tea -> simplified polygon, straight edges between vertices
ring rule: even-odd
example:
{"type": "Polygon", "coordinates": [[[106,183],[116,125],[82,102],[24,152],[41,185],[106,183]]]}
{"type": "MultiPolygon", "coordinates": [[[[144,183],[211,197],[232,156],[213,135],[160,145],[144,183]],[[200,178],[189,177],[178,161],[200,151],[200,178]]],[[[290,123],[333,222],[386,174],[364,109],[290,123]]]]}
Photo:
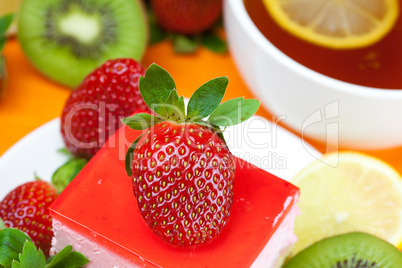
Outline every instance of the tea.
{"type": "Polygon", "coordinates": [[[385,38],[371,46],[364,48],[357,49],[339,50],[322,47],[309,43],[298,38],[287,32],[277,25],[275,21],[271,18],[262,1],[264,0],[244,0],[246,9],[254,23],[264,36],[281,51],[299,63],[315,71],[333,78],[358,85],[387,89],[402,89],[402,16],[400,16],[393,29],[385,38]]]}

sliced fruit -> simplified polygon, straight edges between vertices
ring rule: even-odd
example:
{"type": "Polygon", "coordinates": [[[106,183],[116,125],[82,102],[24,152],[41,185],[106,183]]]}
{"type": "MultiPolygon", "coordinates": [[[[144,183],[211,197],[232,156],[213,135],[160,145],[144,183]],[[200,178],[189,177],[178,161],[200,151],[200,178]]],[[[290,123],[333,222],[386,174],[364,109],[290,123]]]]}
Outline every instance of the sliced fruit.
{"type": "Polygon", "coordinates": [[[392,167],[378,159],[363,154],[351,152],[341,152],[328,154],[299,173],[291,182],[300,187],[301,195],[299,205],[301,212],[295,223],[295,232],[298,237],[298,241],[295,245],[293,253],[294,254],[317,241],[327,237],[348,232],[358,231],[370,233],[388,241],[394,245],[399,245],[402,240],[402,180],[400,176],[392,167]]]}
{"type": "Polygon", "coordinates": [[[364,233],[349,233],[328,238],[318,242],[302,251],[287,263],[283,268],[311,268],[334,267],[374,267],[388,268],[401,267],[402,263],[402,254],[397,248],[383,240],[371,235],[364,233]]]}
{"type": "Polygon", "coordinates": [[[264,4],[275,21],[283,28],[298,37],[315,44],[338,49],[354,48],[367,46],[376,42],[383,38],[393,27],[399,15],[399,4],[397,0],[331,0],[263,0],[264,4]]]}
{"type": "Polygon", "coordinates": [[[83,79],[91,71],[109,59],[120,58],[132,58],[137,60],[141,59],[146,47],[147,37],[147,26],[143,6],[139,0],[100,0],[82,1],[68,0],[64,1],[42,0],[29,0],[22,3],[20,12],[19,29],[19,38],[22,46],[27,55],[36,67],[47,76],[63,84],[73,87],[77,86],[83,79]]]}

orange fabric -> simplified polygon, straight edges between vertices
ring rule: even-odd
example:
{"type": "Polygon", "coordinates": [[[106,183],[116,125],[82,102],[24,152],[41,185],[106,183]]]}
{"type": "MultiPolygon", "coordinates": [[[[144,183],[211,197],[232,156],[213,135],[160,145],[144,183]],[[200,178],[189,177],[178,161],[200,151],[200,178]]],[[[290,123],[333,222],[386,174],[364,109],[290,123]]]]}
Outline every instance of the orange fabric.
{"type": "MultiPolygon", "coordinates": [[[[20,139],[31,131],[52,119],[60,116],[65,101],[68,97],[71,90],[53,82],[39,73],[29,61],[20,48],[18,40],[9,40],[4,49],[4,54],[9,77],[6,92],[0,100],[0,155],[20,139]]],[[[189,97],[202,83],[219,76],[228,76],[230,82],[225,97],[227,99],[241,96],[252,98],[252,94],[242,80],[229,54],[219,55],[200,48],[195,55],[178,55],[174,53],[170,43],[164,42],[159,44],[149,47],[143,60],[144,67],[148,67],[151,63],[155,62],[170,72],[176,82],[179,94],[189,97]]],[[[402,147],[396,149],[372,152],[365,152],[377,156],[390,163],[402,173],[402,147]]],[[[272,118],[271,114],[261,107],[258,113],[268,119],[272,118]]],[[[322,152],[325,152],[325,145],[309,140],[312,144],[322,152]]]]}

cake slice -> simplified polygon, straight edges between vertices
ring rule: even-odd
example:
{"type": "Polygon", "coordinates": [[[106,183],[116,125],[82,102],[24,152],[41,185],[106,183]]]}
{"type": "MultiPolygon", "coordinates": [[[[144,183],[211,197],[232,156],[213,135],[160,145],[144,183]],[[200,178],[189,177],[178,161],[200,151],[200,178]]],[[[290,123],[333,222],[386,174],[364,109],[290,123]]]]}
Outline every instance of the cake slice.
{"type": "Polygon", "coordinates": [[[64,191],[51,207],[55,237],[52,250],[57,251],[69,244],[89,258],[91,267],[272,267],[277,264],[279,258],[295,240],[292,230],[297,211],[298,188],[232,155],[223,138],[220,127],[233,126],[245,121],[258,110],[260,102],[254,99],[237,98],[221,103],[228,83],[228,77],[218,77],[207,82],[198,88],[190,98],[186,109],[183,97],[179,97],[173,79],[167,71],[155,64],[151,64],[139,82],[139,90],[144,101],[154,113],[138,113],[121,121],[131,128],[122,127],[64,191]]]}
{"type": "Polygon", "coordinates": [[[166,268],[173,267],[274,267],[283,255],[296,240],[293,230],[293,225],[298,212],[297,204],[299,193],[298,188],[236,157],[235,185],[233,195],[233,203],[229,222],[216,240],[208,244],[189,248],[173,247],[164,242],[152,232],[140,215],[132,189],[132,179],[126,175],[124,159],[128,146],[142,133],[124,126],[114,134],[82,171],[54,202],[50,209],[50,213],[53,218],[54,237],[52,251],[57,252],[70,243],[74,249],[84,254],[90,261],[87,267],[162,267],[166,268]]]}

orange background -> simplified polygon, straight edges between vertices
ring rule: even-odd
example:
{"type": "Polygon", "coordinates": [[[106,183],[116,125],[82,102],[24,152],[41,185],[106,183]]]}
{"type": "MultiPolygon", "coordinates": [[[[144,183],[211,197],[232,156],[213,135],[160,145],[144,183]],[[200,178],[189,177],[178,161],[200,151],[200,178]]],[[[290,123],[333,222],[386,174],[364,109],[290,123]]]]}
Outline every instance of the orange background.
{"type": "MultiPolygon", "coordinates": [[[[3,52],[5,57],[8,74],[8,85],[0,101],[0,155],[20,139],[34,129],[55,118],[60,116],[65,101],[71,93],[71,89],[62,86],[48,79],[39,73],[24,55],[17,40],[13,39],[8,41],[3,52]]],[[[175,80],[179,94],[190,97],[193,91],[206,81],[219,76],[228,76],[230,82],[225,97],[227,99],[242,96],[246,98],[253,98],[252,94],[242,80],[229,54],[219,55],[202,48],[198,49],[197,53],[190,55],[178,55],[174,53],[170,43],[166,41],[148,48],[142,62],[145,68],[155,62],[168,70],[175,80]]],[[[402,147],[390,150],[371,152],[366,152],[377,156],[392,164],[402,174],[402,147]]],[[[257,113],[269,119],[273,118],[267,110],[261,108],[257,113]]],[[[326,146],[317,142],[308,140],[323,153],[326,146]]]]}

